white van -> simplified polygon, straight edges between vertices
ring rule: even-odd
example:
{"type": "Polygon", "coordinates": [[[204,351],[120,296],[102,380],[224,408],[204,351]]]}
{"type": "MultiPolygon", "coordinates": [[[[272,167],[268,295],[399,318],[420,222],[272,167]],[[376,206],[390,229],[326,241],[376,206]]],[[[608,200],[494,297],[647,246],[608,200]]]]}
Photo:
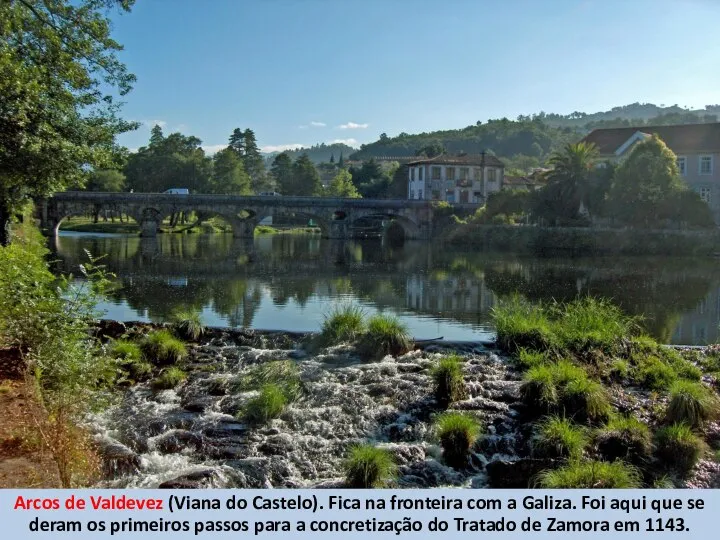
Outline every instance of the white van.
{"type": "Polygon", "coordinates": [[[262,196],[281,196],[281,194],[277,192],[273,191],[271,192],[261,192],[257,195],[262,196]]]}
{"type": "Polygon", "coordinates": [[[188,195],[189,193],[189,189],[185,188],[172,188],[167,190],[163,193],[170,194],[188,195]]]}

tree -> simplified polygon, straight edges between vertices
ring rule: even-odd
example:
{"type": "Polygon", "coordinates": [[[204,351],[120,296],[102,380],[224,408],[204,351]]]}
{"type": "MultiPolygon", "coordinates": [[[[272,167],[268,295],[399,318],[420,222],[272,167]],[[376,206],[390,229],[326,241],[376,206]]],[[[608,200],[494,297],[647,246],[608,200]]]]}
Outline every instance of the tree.
{"type": "Polygon", "coordinates": [[[347,198],[362,198],[352,181],[352,177],[348,170],[342,169],[332,180],[326,193],[329,196],[347,198]]]}
{"type": "Polygon", "coordinates": [[[318,195],[322,193],[322,186],[319,175],[314,165],[307,155],[305,153],[297,159],[293,165],[293,192],[289,194],[307,196],[318,195]]]}
{"type": "Polygon", "coordinates": [[[232,133],[229,139],[229,146],[236,154],[238,158],[242,159],[245,155],[245,135],[243,131],[239,128],[235,128],[232,133]]]}
{"type": "Polygon", "coordinates": [[[334,154],[335,153],[331,154],[330,161],[328,161],[332,164],[336,163],[335,162],[334,154]]]}
{"type": "Polygon", "coordinates": [[[279,191],[283,194],[290,194],[294,192],[293,162],[287,153],[284,152],[277,155],[274,159],[271,168],[271,174],[277,184],[279,191]]]}
{"type": "Polygon", "coordinates": [[[244,168],[243,163],[237,156],[235,152],[232,148],[228,147],[216,153],[213,158],[213,169],[211,183],[211,192],[218,194],[246,195],[251,193],[250,178],[244,168]]]}
{"type": "Polygon", "coordinates": [[[88,191],[107,192],[122,192],[125,188],[125,183],[126,179],[124,174],[118,170],[104,169],[93,171],[85,187],[88,191]]]}
{"type": "Polygon", "coordinates": [[[120,107],[116,99],[130,91],[135,78],[118,59],[116,53],[123,48],[110,37],[110,23],[106,10],[115,5],[128,12],[135,0],[17,0],[0,2],[0,188],[0,245],[9,242],[8,227],[11,214],[32,197],[46,196],[69,185],[81,184],[87,179],[90,169],[111,168],[116,154],[115,135],[137,128],[137,124],[124,121],[118,116],[120,107]]]}
{"type": "Polygon", "coordinates": [[[265,170],[264,160],[258,148],[254,132],[250,129],[246,129],[243,134],[244,138],[244,155],[242,158],[245,169],[250,177],[253,189],[256,193],[262,191],[267,185],[265,170]]]}
{"type": "Polygon", "coordinates": [[[338,166],[341,168],[345,167],[344,166],[344,163],[343,152],[341,152],[340,155],[338,162],[338,166]]]}

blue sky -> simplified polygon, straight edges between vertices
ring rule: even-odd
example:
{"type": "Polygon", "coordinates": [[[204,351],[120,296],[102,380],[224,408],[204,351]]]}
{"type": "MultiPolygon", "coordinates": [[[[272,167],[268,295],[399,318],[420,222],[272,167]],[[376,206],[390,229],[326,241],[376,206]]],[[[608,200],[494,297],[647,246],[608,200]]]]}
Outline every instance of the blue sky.
{"type": "Polygon", "coordinates": [[[144,123],[138,131],[121,136],[120,142],[132,149],[146,144],[152,123],[160,123],[167,132],[177,131],[198,136],[209,151],[225,145],[232,128],[253,128],[264,151],[343,140],[353,145],[376,140],[381,132],[392,135],[463,127],[481,120],[540,112],[594,112],[634,102],[697,107],[720,102],[719,38],[720,0],[138,0],[131,14],[114,17],[114,37],[126,47],[120,56],[139,80],[125,101],[124,116],[144,123]]]}

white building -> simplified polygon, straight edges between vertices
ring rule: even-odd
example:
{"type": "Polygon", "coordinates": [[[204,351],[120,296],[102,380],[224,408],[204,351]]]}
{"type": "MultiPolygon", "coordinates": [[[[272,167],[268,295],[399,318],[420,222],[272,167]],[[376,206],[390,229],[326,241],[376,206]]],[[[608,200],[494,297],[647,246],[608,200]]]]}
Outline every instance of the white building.
{"type": "Polygon", "coordinates": [[[433,158],[419,159],[408,163],[409,174],[408,193],[408,199],[433,200],[440,200],[455,203],[472,203],[483,204],[490,193],[502,190],[504,174],[504,164],[497,157],[483,153],[479,155],[461,155],[457,156],[443,155],[433,158]]]}

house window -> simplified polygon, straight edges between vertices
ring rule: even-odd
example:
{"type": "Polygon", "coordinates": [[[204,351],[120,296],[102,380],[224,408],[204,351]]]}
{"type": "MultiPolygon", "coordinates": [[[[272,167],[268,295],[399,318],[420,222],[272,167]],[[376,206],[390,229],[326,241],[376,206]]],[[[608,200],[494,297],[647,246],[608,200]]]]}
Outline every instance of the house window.
{"type": "Polygon", "coordinates": [[[419,190],[418,191],[418,199],[423,199],[423,190],[421,189],[419,190]]]}
{"type": "Polygon", "coordinates": [[[450,180],[454,181],[455,179],[455,168],[453,167],[447,167],[446,170],[446,180],[450,180]]]}
{"type": "Polygon", "coordinates": [[[496,179],[496,170],[493,168],[489,168],[487,171],[487,176],[488,182],[494,182],[496,179]]]}
{"type": "Polygon", "coordinates": [[[482,198],[482,192],[476,191],[473,193],[474,202],[481,202],[482,198]]]}
{"type": "Polygon", "coordinates": [[[420,167],[419,170],[419,180],[422,181],[423,179],[423,167],[420,167]]]}
{"type": "Polygon", "coordinates": [[[699,161],[699,174],[704,175],[713,175],[713,156],[700,156],[699,161]]]}
{"type": "Polygon", "coordinates": [[[482,169],[480,168],[474,168],[474,180],[477,181],[481,181],[482,179],[482,169]]]}
{"type": "Polygon", "coordinates": [[[432,168],[431,166],[431,179],[434,180],[440,180],[441,176],[441,168],[437,166],[433,166],[432,168]]]}
{"type": "Polygon", "coordinates": [[[415,198],[415,194],[413,189],[411,189],[410,192],[410,199],[414,199],[415,198]]]}
{"type": "Polygon", "coordinates": [[[686,157],[682,156],[678,156],[680,157],[677,157],[677,165],[681,176],[686,176],[686,157]]]}
{"type": "Polygon", "coordinates": [[[447,190],[446,193],[446,201],[449,202],[454,202],[455,200],[455,194],[454,190],[447,190]]]}
{"type": "Polygon", "coordinates": [[[461,181],[468,180],[469,178],[469,169],[465,167],[459,169],[459,178],[461,181]]]}
{"type": "Polygon", "coordinates": [[[711,188],[707,187],[701,187],[699,190],[699,194],[701,199],[708,204],[710,204],[711,200],[711,188]]]}
{"type": "Polygon", "coordinates": [[[446,183],[446,188],[450,189],[454,187],[454,181],[450,180],[447,180],[446,183]]]}

